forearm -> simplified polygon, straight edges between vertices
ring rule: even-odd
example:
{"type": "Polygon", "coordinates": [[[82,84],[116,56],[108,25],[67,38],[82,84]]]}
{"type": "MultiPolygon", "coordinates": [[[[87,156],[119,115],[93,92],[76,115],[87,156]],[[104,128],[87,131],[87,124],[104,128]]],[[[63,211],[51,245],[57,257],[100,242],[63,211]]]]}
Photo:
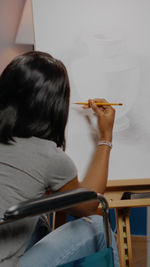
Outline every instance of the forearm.
{"type": "MultiPolygon", "coordinates": [[[[87,188],[102,194],[104,193],[106,187],[108,175],[108,170],[110,153],[111,147],[107,144],[102,144],[95,147],[95,152],[92,158],[91,162],[89,166],[86,174],[81,183],[76,176],[71,182],[64,186],[61,190],[70,190],[76,188],[81,188],[79,187],[87,188]]],[[[89,107],[87,108],[91,108],[97,116],[98,122],[98,128],[102,142],[112,142],[113,125],[114,121],[115,111],[111,106],[107,106],[98,107],[94,102],[99,102],[103,103],[108,102],[104,99],[96,99],[93,101],[89,99],[89,107]]],[[[71,208],[70,212],[76,216],[86,216],[97,212],[97,208],[99,204],[98,200],[93,202],[83,203],[75,207],[71,208]]]]}
{"type": "Polygon", "coordinates": [[[90,164],[87,172],[82,182],[80,183],[82,187],[88,188],[96,191],[103,194],[105,190],[107,182],[108,173],[108,169],[110,153],[110,147],[106,145],[99,145],[101,146],[97,146],[96,150],[93,156],[92,160],[90,164]]]}
{"type": "MultiPolygon", "coordinates": [[[[70,182],[61,188],[59,191],[71,190],[82,187],[84,188],[88,188],[102,194],[104,193],[107,181],[108,172],[108,168],[110,152],[111,148],[109,146],[105,145],[99,145],[101,146],[97,146],[90,165],[86,174],[85,177],[82,182],[79,182],[77,177],[76,177],[70,182]]],[[[67,212],[74,216],[87,216],[96,213],[99,203],[98,201],[91,201],[93,202],[81,203],[81,204],[71,208],[67,210],[67,212]]]]}

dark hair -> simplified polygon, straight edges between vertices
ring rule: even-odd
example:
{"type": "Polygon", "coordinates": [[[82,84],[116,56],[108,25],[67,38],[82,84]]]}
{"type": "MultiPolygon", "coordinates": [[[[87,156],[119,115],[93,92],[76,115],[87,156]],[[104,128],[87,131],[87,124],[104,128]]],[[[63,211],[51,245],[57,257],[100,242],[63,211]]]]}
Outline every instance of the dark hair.
{"type": "Polygon", "coordinates": [[[69,105],[70,89],[68,75],[64,64],[47,53],[36,51],[31,51],[15,58],[4,70],[0,77],[0,142],[9,144],[11,140],[14,141],[14,137],[29,137],[33,136],[54,141],[58,147],[65,147],[65,127],[67,122],[69,105]]]}

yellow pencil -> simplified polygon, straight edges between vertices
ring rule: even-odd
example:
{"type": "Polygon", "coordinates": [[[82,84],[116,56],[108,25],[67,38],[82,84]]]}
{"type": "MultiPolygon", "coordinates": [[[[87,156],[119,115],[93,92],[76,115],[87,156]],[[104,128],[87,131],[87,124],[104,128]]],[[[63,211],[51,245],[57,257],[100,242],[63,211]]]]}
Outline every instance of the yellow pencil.
{"type": "MultiPolygon", "coordinates": [[[[110,103],[106,102],[104,103],[100,103],[96,102],[98,103],[95,102],[96,105],[99,106],[103,105],[104,106],[116,105],[120,105],[120,106],[124,104],[121,103],[110,103]]],[[[88,105],[88,103],[86,102],[77,102],[73,104],[84,105],[88,105]]]]}

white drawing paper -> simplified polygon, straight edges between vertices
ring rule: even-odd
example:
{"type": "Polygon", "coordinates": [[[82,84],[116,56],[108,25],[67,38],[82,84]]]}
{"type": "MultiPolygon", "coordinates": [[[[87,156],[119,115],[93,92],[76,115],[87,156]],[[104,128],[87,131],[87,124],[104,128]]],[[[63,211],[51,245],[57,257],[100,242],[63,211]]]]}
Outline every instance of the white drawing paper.
{"type": "Polygon", "coordinates": [[[150,42],[150,18],[149,14],[150,6],[150,1],[146,0],[74,0],[32,0],[36,50],[47,51],[55,57],[62,60],[66,66],[69,74],[71,89],[71,94],[69,120],[66,133],[67,145],[67,152],[76,163],[79,173],[79,179],[82,180],[96,145],[97,139],[96,120],[91,111],[83,111],[82,108],[73,104],[75,102],[84,102],[91,98],[105,98],[109,101],[116,102],[122,102],[123,106],[116,107],[116,115],[113,140],[113,147],[111,153],[109,173],[109,179],[123,179],[146,178],[150,178],[150,169],[149,165],[150,153],[150,42]]]}

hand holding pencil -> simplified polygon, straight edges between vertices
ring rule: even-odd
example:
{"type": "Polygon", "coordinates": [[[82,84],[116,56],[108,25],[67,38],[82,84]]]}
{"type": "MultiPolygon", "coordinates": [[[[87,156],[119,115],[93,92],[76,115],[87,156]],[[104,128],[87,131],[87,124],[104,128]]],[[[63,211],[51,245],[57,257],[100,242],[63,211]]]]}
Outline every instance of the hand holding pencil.
{"type": "Polygon", "coordinates": [[[98,127],[100,135],[100,139],[103,140],[107,141],[112,142],[112,134],[114,121],[115,115],[115,110],[112,106],[111,103],[108,102],[104,99],[92,99],[88,100],[88,103],[83,106],[84,109],[91,108],[94,112],[97,117],[98,123],[98,127]]]}

